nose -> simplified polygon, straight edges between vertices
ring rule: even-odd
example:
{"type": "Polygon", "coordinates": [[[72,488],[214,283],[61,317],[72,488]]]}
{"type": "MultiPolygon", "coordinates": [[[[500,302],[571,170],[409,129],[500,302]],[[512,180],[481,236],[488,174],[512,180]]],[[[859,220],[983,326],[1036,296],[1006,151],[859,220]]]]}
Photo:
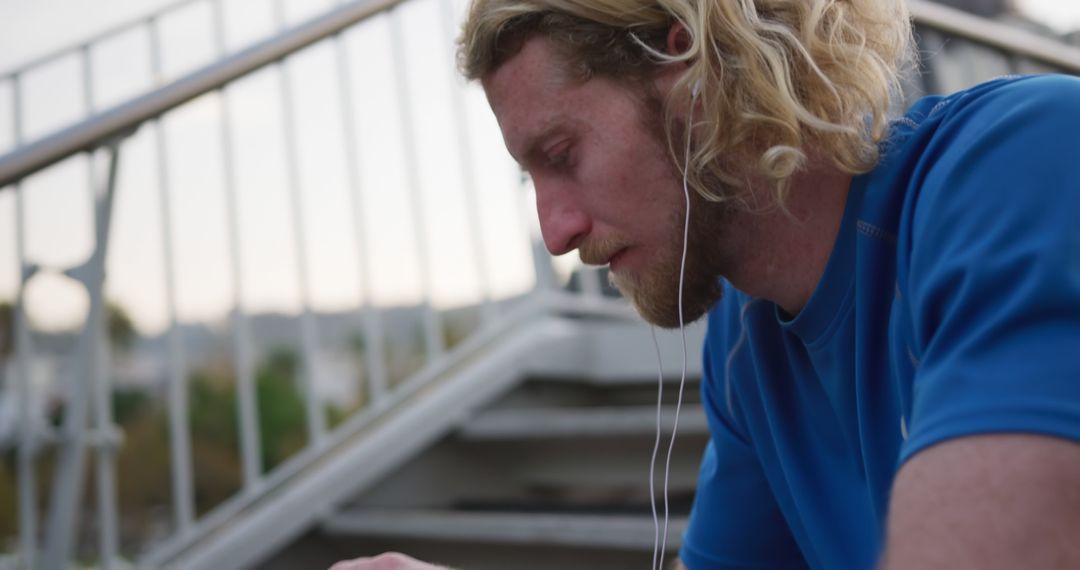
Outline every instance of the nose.
{"type": "Polygon", "coordinates": [[[591,230],[591,219],[571,195],[562,189],[547,185],[541,185],[539,181],[534,180],[536,193],[537,210],[542,234],[547,250],[553,255],[561,255],[574,250],[591,230]]]}

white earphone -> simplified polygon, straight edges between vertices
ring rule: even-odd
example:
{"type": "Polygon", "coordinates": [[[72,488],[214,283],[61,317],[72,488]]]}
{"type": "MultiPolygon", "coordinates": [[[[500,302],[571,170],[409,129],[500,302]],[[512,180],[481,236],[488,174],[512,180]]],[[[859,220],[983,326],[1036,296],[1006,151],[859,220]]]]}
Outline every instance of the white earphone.
{"type": "Polygon", "coordinates": [[[683,291],[686,261],[690,214],[690,199],[688,183],[688,175],[692,137],[692,120],[694,108],[701,86],[701,78],[695,80],[691,88],[691,103],[686,122],[687,137],[683,173],[683,186],[685,202],[683,241],[678,290],[678,311],[680,331],[682,338],[682,369],[672,433],[667,452],[663,486],[663,496],[664,512],[662,537],[657,512],[654,485],[656,457],[659,449],[661,432],[661,414],[663,390],[663,371],[659,346],[655,333],[655,327],[651,327],[652,336],[657,355],[658,370],[657,427],[649,474],[650,499],[655,531],[652,570],[661,570],[665,553],[668,533],[669,515],[668,486],[672,453],[677,433],[687,369],[687,357],[685,327],[683,320],[683,291]]]}

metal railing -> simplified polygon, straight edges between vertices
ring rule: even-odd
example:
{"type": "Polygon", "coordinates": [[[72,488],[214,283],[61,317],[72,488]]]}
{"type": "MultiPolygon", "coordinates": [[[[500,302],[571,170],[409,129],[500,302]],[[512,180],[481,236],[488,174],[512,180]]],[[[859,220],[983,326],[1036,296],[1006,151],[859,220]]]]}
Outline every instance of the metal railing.
{"type": "Polygon", "coordinates": [[[913,86],[918,92],[910,95],[949,93],[998,76],[1037,73],[1060,73],[1080,75],[1080,48],[1066,45],[1059,41],[1016,26],[983,18],[926,0],[907,0],[914,21],[922,65],[920,77],[913,86]]]}
{"type": "MultiPolygon", "coordinates": [[[[13,192],[18,289],[15,301],[15,396],[18,400],[19,555],[24,568],[62,568],[73,555],[81,522],[80,497],[91,447],[95,451],[96,541],[93,557],[106,569],[135,554],[144,566],[158,564],[225,525],[267,493],[281,487],[378,417],[378,411],[419,389],[495,338],[508,318],[496,307],[490,232],[484,232],[484,201],[478,194],[478,164],[512,166],[499,148],[486,155],[479,149],[465,91],[451,84],[445,93],[452,111],[444,119],[452,137],[452,157],[460,166],[460,199],[466,206],[463,220],[472,260],[466,267],[478,283],[479,326],[465,343],[450,348],[443,314],[434,308],[434,285],[447,274],[436,269],[429,232],[436,220],[424,203],[431,201],[430,181],[421,180],[422,139],[413,102],[417,90],[410,77],[409,41],[414,41],[399,0],[359,0],[287,29],[278,4],[278,33],[245,49],[227,55],[221,0],[189,0],[167,6],[165,11],[209,1],[214,8],[213,31],[219,60],[110,109],[94,110],[92,50],[96,44],[136,25],[147,27],[153,77],[163,76],[163,52],[156,25],[161,13],[95,37],[70,50],[54,53],[0,76],[11,87],[14,149],[0,158],[0,193],[13,192]],[[166,322],[165,381],[171,469],[171,515],[169,539],[131,549],[121,544],[116,503],[116,454],[123,438],[113,424],[105,288],[111,224],[116,202],[147,188],[125,188],[118,169],[133,134],[153,125],[148,143],[154,150],[166,322]],[[217,101],[216,136],[221,153],[221,185],[226,231],[220,247],[228,259],[230,368],[235,379],[240,491],[207,513],[198,514],[193,466],[189,397],[192,358],[186,351],[179,302],[175,202],[181,194],[166,123],[208,96],[217,101]],[[255,318],[244,302],[251,281],[245,270],[244,211],[240,194],[239,145],[233,89],[246,79],[270,69],[276,75],[266,95],[281,119],[282,161],[294,271],[281,277],[293,281],[298,292],[299,380],[307,442],[303,449],[269,471],[262,453],[255,318]],[[302,123],[290,65],[296,55],[318,47],[330,42],[344,160],[342,176],[348,197],[339,207],[350,212],[353,256],[338,261],[355,267],[363,301],[353,308],[365,349],[363,378],[369,397],[365,408],[337,428],[330,427],[316,386],[328,375],[321,367],[322,326],[313,305],[309,204],[305,199],[300,129],[302,123]],[[38,352],[26,309],[26,287],[45,268],[30,258],[25,200],[30,181],[80,155],[87,155],[93,224],[93,249],[87,261],[62,270],[84,288],[91,306],[70,359],[62,427],[56,434],[46,430],[34,412],[31,367],[38,352]],[[411,248],[394,243],[372,243],[365,221],[395,213],[373,210],[359,157],[364,155],[357,125],[359,64],[345,37],[375,18],[385,18],[390,37],[383,47],[395,72],[391,81],[363,88],[389,90],[398,104],[393,124],[404,165],[388,192],[405,196],[412,225],[411,248]],[[424,365],[395,380],[387,360],[386,308],[372,301],[374,252],[406,250],[416,259],[424,365]],[[23,132],[23,76],[64,56],[80,60],[86,118],[55,133],[27,142],[23,132]],[[55,445],[57,460],[44,534],[39,519],[35,471],[42,453],[55,445]],[[95,165],[102,154],[109,158],[105,182],[98,188],[95,165]]],[[[909,0],[927,58],[919,89],[931,93],[957,82],[940,60],[959,45],[998,60],[1007,74],[1038,68],[1080,75],[1080,50],[921,0],[909,0]]],[[[550,260],[519,222],[515,224],[522,243],[532,246],[535,289],[561,287],[552,277],[550,260]]],[[[454,33],[454,9],[448,0],[435,1],[444,47],[448,50],[454,33]]],[[[598,274],[586,271],[578,287],[589,300],[601,298],[598,274]]],[[[520,221],[521,211],[504,214],[520,221]]]]}
{"type": "MultiPolygon", "coordinates": [[[[348,421],[330,435],[324,400],[316,391],[327,375],[320,364],[322,331],[313,307],[308,202],[304,197],[296,88],[290,65],[294,56],[327,41],[332,44],[335,66],[331,81],[337,83],[347,202],[340,205],[351,211],[354,257],[338,263],[355,265],[363,301],[355,310],[365,351],[362,361],[367,413],[377,411],[455,363],[442,313],[434,307],[434,281],[447,277],[434,271],[429,249],[431,220],[423,217],[432,188],[422,179],[411,81],[406,16],[396,8],[401,0],[367,0],[348,3],[293,27],[286,29],[280,3],[275,4],[279,33],[234,54],[226,54],[221,0],[214,0],[213,29],[219,60],[118,106],[95,113],[67,128],[28,143],[21,135],[23,75],[75,52],[82,63],[85,100],[94,101],[90,52],[95,44],[133,27],[124,25],[74,48],[38,59],[0,78],[13,86],[15,149],[0,158],[0,189],[14,192],[20,278],[15,301],[17,382],[20,405],[18,451],[21,566],[59,569],[72,557],[82,522],[80,503],[89,450],[95,450],[98,542],[95,557],[103,567],[115,567],[123,557],[118,528],[115,456],[122,437],[113,425],[106,321],[105,270],[114,202],[136,188],[118,188],[120,157],[136,132],[152,126],[150,142],[156,153],[164,296],[167,309],[166,393],[171,471],[172,519],[169,539],[134,553],[151,566],[218,526],[306,467],[363,425],[348,421]],[[178,302],[180,275],[175,242],[178,192],[166,121],[208,94],[217,99],[227,233],[222,249],[228,252],[232,290],[231,338],[242,474],[241,491],[203,516],[197,516],[189,404],[191,360],[186,353],[178,302]],[[244,307],[245,279],[237,166],[237,137],[231,87],[262,69],[278,75],[266,98],[277,99],[282,126],[283,162],[295,272],[281,277],[295,279],[299,300],[299,386],[306,425],[306,446],[269,471],[262,455],[253,317],[244,307]],[[361,172],[355,85],[360,71],[346,37],[375,15],[388,21],[390,41],[383,47],[394,62],[393,97],[399,104],[395,125],[405,163],[403,176],[388,191],[406,194],[414,218],[412,236],[419,273],[423,364],[410,373],[388,370],[384,308],[372,301],[371,243],[364,229],[364,219],[373,215],[361,172]],[[30,365],[37,355],[23,291],[43,268],[28,259],[23,242],[27,233],[24,200],[28,181],[78,155],[89,156],[96,236],[90,261],[62,272],[80,281],[90,300],[90,310],[70,363],[62,429],[54,436],[42,433],[32,415],[30,365]],[[57,460],[42,548],[34,464],[50,444],[56,444],[57,460]],[[106,188],[95,188],[94,158],[102,152],[110,157],[106,188]]],[[[478,331],[489,330],[501,314],[494,301],[488,249],[484,244],[482,215],[466,98],[461,86],[453,82],[446,87],[461,172],[460,197],[468,206],[465,217],[472,262],[461,269],[472,273],[478,285],[478,331]]],[[[442,23],[443,66],[448,68],[455,23],[449,2],[431,3],[442,23]]],[[[148,49],[154,77],[163,77],[163,51],[156,24],[161,13],[140,21],[150,29],[148,49]]],[[[516,223],[522,245],[528,244],[527,224],[516,223]]],[[[524,210],[512,205],[507,215],[516,219],[524,210]]],[[[195,0],[170,5],[166,11],[193,4],[195,0]]],[[[496,158],[512,173],[508,157],[496,158]]],[[[375,414],[356,414],[370,421],[375,414]]]]}

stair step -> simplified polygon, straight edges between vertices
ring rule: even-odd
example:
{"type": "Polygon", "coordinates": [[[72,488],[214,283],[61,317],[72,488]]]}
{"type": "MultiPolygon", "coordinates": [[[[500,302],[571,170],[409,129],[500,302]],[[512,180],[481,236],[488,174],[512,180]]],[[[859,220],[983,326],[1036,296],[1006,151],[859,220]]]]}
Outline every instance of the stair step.
{"type": "MultiPolygon", "coordinates": [[[[570,546],[630,550],[652,550],[655,538],[655,528],[651,515],[465,511],[404,509],[365,509],[332,514],[323,524],[323,531],[331,535],[386,539],[415,539],[532,545],[570,546]]],[[[678,548],[688,520],[686,516],[672,516],[669,521],[666,549],[670,551],[678,548]]]]}
{"type": "MultiPolygon", "coordinates": [[[[656,429],[656,406],[620,406],[614,407],[554,408],[536,409],[502,409],[483,412],[463,426],[459,433],[461,437],[473,440],[509,440],[526,439],[644,435],[654,434],[656,429]]],[[[679,423],[679,434],[708,434],[708,429],[703,405],[697,404],[685,404],[681,409],[679,423]]],[[[675,406],[664,406],[662,410],[664,431],[669,434],[675,411],[675,406]]]]}

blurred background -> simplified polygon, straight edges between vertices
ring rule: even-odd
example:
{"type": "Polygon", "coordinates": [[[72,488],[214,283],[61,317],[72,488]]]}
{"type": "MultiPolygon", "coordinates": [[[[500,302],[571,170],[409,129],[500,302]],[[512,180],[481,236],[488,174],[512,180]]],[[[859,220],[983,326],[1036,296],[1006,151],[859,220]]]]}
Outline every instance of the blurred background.
{"type": "MultiPolygon", "coordinates": [[[[398,548],[473,568],[620,567],[648,562],[655,537],[648,499],[647,464],[654,430],[656,365],[650,333],[607,287],[605,276],[568,258],[550,259],[539,242],[528,181],[509,158],[481,91],[455,74],[453,46],[465,0],[106,0],[98,2],[0,0],[0,569],[70,567],[322,567],[336,559],[398,548]]],[[[907,80],[906,100],[958,89],[1006,73],[1080,72],[1080,3],[1057,0],[911,0],[922,61],[907,80]]],[[[696,463],[707,435],[696,391],[700,326],[691,336],[686,434],[672,463],[672,552],[693,495],[696,463]]],[[[671,405],[681,372],[680,335],[663,333],[658,344],[671,405]]]]}

